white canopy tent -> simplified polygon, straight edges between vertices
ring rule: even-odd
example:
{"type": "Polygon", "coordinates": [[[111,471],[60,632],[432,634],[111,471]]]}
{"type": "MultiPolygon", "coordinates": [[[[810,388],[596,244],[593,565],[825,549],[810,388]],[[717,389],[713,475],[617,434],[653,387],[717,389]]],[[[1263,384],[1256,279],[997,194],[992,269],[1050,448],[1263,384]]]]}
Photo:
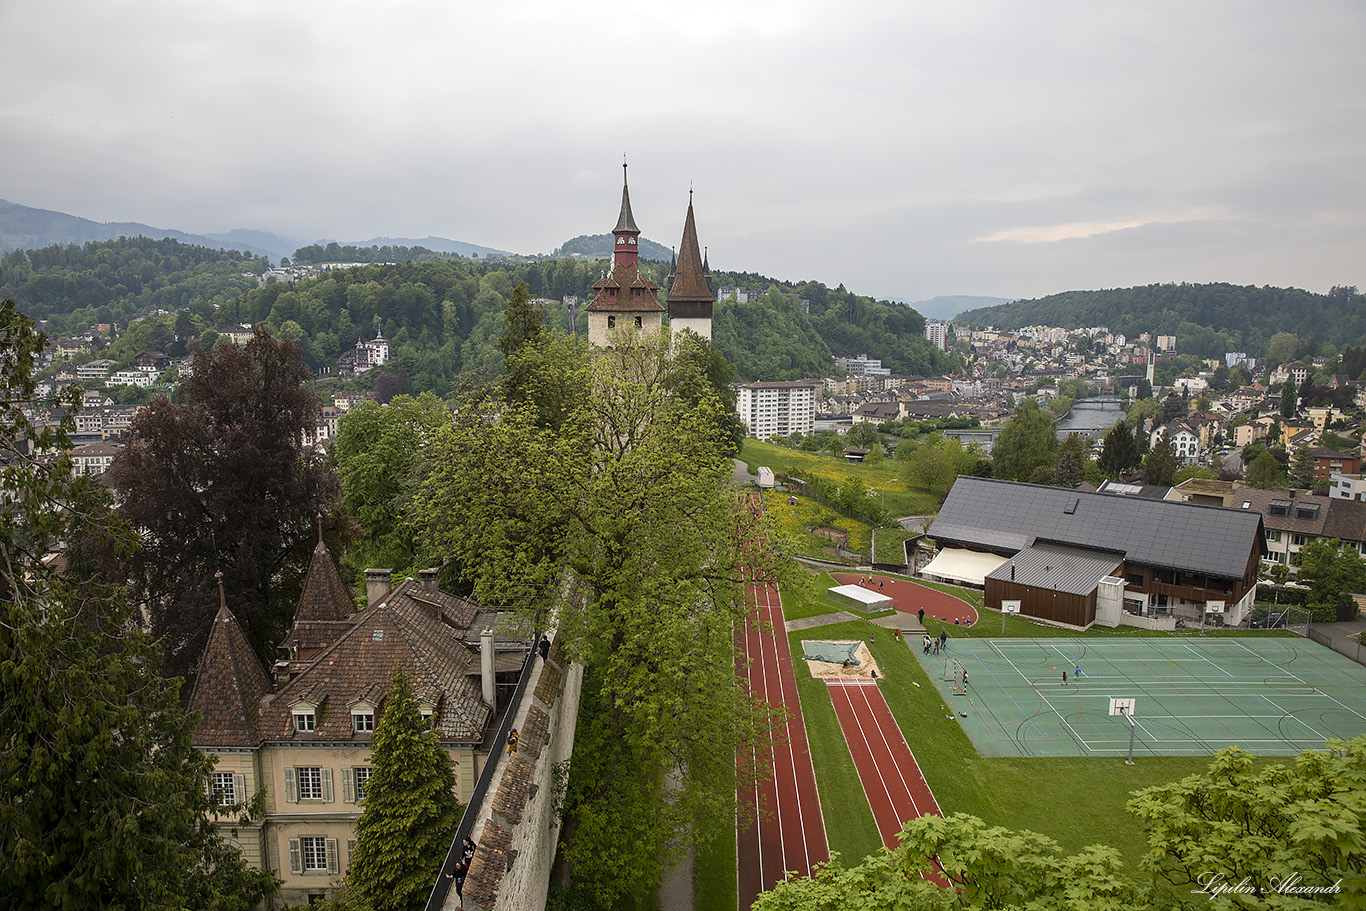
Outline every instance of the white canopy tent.
{"type": "Polygon", "coordinates": [[[965,583],[982,587],[986,576],[1008,561],[1008,558],[989,553],[983,553],[957,548],[944,548],[922,571],[923,575],[932,576],[951,581],[965,583]]]}

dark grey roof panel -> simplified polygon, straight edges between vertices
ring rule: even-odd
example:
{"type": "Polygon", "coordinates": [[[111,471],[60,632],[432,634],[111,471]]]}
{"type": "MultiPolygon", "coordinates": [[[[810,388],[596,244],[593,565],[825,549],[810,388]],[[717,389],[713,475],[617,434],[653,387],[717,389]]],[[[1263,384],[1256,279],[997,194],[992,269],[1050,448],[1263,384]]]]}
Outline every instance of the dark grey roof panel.
{"type": "Polygon", "coordinates": [[[977,547],[995,549],[1021,549],[1034,539],[1125,554],[1129,560],[1144,564],[1229,578],[1242,578],[1250,558],[1260,545],[1259,531],[1260,515],[1250,511],[1136,497],[1117,497],[1062,488],[969,477],[959,477],[929,531],[931,537],[977,547]],[[1063,511],[1074,498],[1079,501],[1074,514],[1063,511]]]}
{"type": "Polygon", "coordinates": [[[1100,579],[1113,574],[1123,562],[1123,555],[1048,543],[1037,543],[1017,553],[1009,562],[989,574],[987,578],[1009,581],[1014,566],[1014,582],[1076,595],[1088,595],[1095,590],[1100,579]]]}

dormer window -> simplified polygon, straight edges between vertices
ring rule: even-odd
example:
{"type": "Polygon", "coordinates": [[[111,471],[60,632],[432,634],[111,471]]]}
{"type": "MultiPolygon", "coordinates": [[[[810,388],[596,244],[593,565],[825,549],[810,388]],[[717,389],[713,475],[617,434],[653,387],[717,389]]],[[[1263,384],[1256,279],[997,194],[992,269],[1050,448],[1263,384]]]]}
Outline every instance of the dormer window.
{"type": "Polygon", "coordinates": [[[369,733],[374,731],[375,727],[375,716],[373,711],[367,712],[362,712],[353,710],[352,714],[353,726],[353,730],[358,733],[369,733]]]}
{"type": "Polygon", "coordinates": [[[294,729],[296,733],[307,733],[316,731],[317,712],[321,703],[315,703],[307,699],[296,699],[291,706],[294,729]]]}

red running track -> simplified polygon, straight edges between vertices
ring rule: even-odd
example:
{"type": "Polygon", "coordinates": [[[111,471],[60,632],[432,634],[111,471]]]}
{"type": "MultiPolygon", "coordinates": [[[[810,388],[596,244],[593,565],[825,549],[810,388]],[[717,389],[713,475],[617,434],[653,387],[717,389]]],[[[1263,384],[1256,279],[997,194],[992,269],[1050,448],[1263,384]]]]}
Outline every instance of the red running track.
{"type": "Polygon", "coordinates": [[[827,680],[827,687],[884,844],[890,848],[898,844],[898,835],[905,821],[923,815],[943,815],[876,683],[827,680]]]}
{"type": "Polygon", "coordinates": [[[803,718],[798,697],[779,594],[775,586],[748,584],[746,591],[752,609],[748,619],[737,631],[737,674],[746,679],[752,696],[787,709],[787,725],[773,731],[766,749],[736,757],[739,768],[771,769],[772,774],[751,789],[737,792],[738,811],[737,838],[738,909],[747,911],[761,892],[773,888],[789,871],[808,876],[815,865],[829,860],[829,850],[803,718]]]}
{"type": "Polygon", "coordinates": [[[952,595],[903,579],[854,573],[833,573],[832,577],[841,584],[860,584],[862,579],[864,588],[884,593],[892,599],[894,608],[900,612],[914,615],[923,607],[928,618],[970,626],[977,621],[977,612],[972,605],[952,595]]]}

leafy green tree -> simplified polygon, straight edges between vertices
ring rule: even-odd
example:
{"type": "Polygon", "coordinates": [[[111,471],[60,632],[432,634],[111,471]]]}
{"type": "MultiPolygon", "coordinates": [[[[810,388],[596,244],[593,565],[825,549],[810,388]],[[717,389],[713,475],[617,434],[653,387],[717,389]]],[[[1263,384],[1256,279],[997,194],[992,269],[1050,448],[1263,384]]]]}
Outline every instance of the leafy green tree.
{"type": "Polygon", "coordinates": [[[1101,455],[1098,460],[1098,466],[1108,478],[1118,478],[1137,467],[1141,460],[1133,434],[1126,421],[1119,421],[1104,436],[1101,455]]]}
{"type": "Polygon", "coordinates": [[[914,449],[913,457],[909,461],[902,477],[911,485],[938,495],[951,488],[957,477],[971,467],[976,457],[964,449],[959,440],[933,434],[914,449]]]}
{"type": "Polygon", "coordinates": [[[459,823],[462,808],[455,796],[454,766],[448,753],[439,745],[437,732],[421,717],[408,677],[399,669],[395,672],[374,736],[370,759],[373,770],[367,783],[363,810],[356,824],[356,842],[349,878],[375,911],[414,911],[423,907],[459,823]]]}
{"type": "Polygon", "coordinates": [[[1070,434],[1060,443],[1058,461],[1052,483],[1056,486],[1060,486],[1074,489],[1079,486],[1085,476],[1086,467],[1090,464],[1090,451],[1089,440],[1077,434],[1070,434]]]}
{"type": "Polygon", "coordinates": [[[421,454],[433,435],[451,419],[442,402],[429,392],[416,397],[398,396],[383,406],[364,400],[342,417],[333,452],[342,489],[342,505],[359,522],[363,536],[344,554],[345,565],[355,574],[369,567],[392,567],[399,579],[416,569],[417,549],[410,526],[403,521],[403,511],[419,484],[426,466],[421,454]]]}
{"type": "Polygon", "coordinates": [[[1009,480],[1032,481],[1041,471],[1051,478],[1056,439],[1052,421],[1032,398],[1021,403],[1012,417],[1004,426],[993,448],[993,463],[996,476],[1009,480]]]}
{"type": "Polygon", "coordinates": [[[1295,358],[1299,343],[1297,336],[1289,332],[1277,332],[1270,337],[1268,345],[1268,354],[1271,359],[1282,364],[1290,362],[1295,358]]]}
{"type": "Polygon", "coordinates": [[[1328,622],[1340,619],[1349,620],[1355,618],[1357,611],[1351,593],[1366,593],[1366,563],[1355,549],[1338,541],[1315,540],[1300,550],[1297,580],[1311,588],[1309,604],[1317,620],[1328,622]]]}
{"type": "Polygon", "coordinates": [[[756,577],[770,578],[765,553],[741,549],[752,533],[750,511],[736,509],[718,399],[699,376],[696,362],[672,356],[663,338],[603,350],[567,349],[591,379],[558,427],[543,426],[529,406],[467,401],[434,441],[434,467],[412,509],[429,551],[453,557],[483,603],[542,606],[558,599],[559,634],[572,657],[586,664],[584,711],[565,807],[579,832],[566,853],[575,881],[604,903],[657,890],[665,864],[680,853],[687,838],[706,839],[733,810],[735,748],[756,742],[758,715],[737,685],[730,656],[734,623],[744,610],[739,566],[748,561],[756,577]],[[675,776],[677,788],[664,789],[665,776],[675,776]],[[675,395],[683,387],[697,395],[675,395]]]}
{"type": "Polygon", "coordinates": [[[1142,866],[1157,878],[1151,896],[1159,907],[1210,907],[1207,887],[1216,880],[1232,887],[1246,882],[1252,893],[1226,896],[1229,908],[1305,909],[1334,906],[1355,907],[1366,897],[1362,874],[1366,867],[1366,836],[1357,821],[1366,792],[1366,737],[1346,742],[1330,739],[1327,750],[1301,752],[1293,766],[1272,763],[1258,768],[1253,755],[1236,747],[1221,751],[1206,772],[1136,792],[1127,809],[1144,823],[1149,849],[1142,866]],[[1296,883],[1305,886],[1330,886],[1341,881],[1341,893],[1278,893],[1277,884],[1296,883]]]}
{"type": "Polygon", "coordinates": [[[72,478],[70,461],[60,456],[73,425],[69,416],[56,428],[37,429],[22,411],[34,398],[33,364],[45,340],[8,300],[0,305],[0,368],[9,396],[0,408],[0,448],[4,454],[4,502],[0,511],[0,801],[0,897],[9,908],[199,908],[244,911],[274,893],[279,881],[268,871],[249,869],[238,849],[220,841],[210,815],[216,808],[204,787],[213,764],[190,744],[198,720],[181,711],[178,680],[157,677],[158,652],[152,639],[139,631],[121,586],[101,575],[86,546],[128,548],[134,539],[113,515],[108,492],[88,478],[72,478]],[[61,542],[70,543],[65,574],[54,575],[41,558],[61,542]]]}
{"type": "Polygon", "coordinates": [[[1184,416],[1187,411],[1187,401],[1182,397],[1171,391],[1162,401],[1159,423],[1164,425],[1184,416]]]}
{"type": "Polygon", "coordinates": [[[1262,489],[1276,489],[1286,486],[1287,479],[1279,463],[1267,450],[1263,449],[1247,467],[1246,474],[1246,481],[1252,487],[1262,489]]]}
{"type": "Polygon", "coordinates": [[[1144,484],[1162,486],[1171,486],[1175,481],[1176,475],[1181,466],[1171,442],[1164,433],[1143,460],[1142,467],[1144,484]]]}

